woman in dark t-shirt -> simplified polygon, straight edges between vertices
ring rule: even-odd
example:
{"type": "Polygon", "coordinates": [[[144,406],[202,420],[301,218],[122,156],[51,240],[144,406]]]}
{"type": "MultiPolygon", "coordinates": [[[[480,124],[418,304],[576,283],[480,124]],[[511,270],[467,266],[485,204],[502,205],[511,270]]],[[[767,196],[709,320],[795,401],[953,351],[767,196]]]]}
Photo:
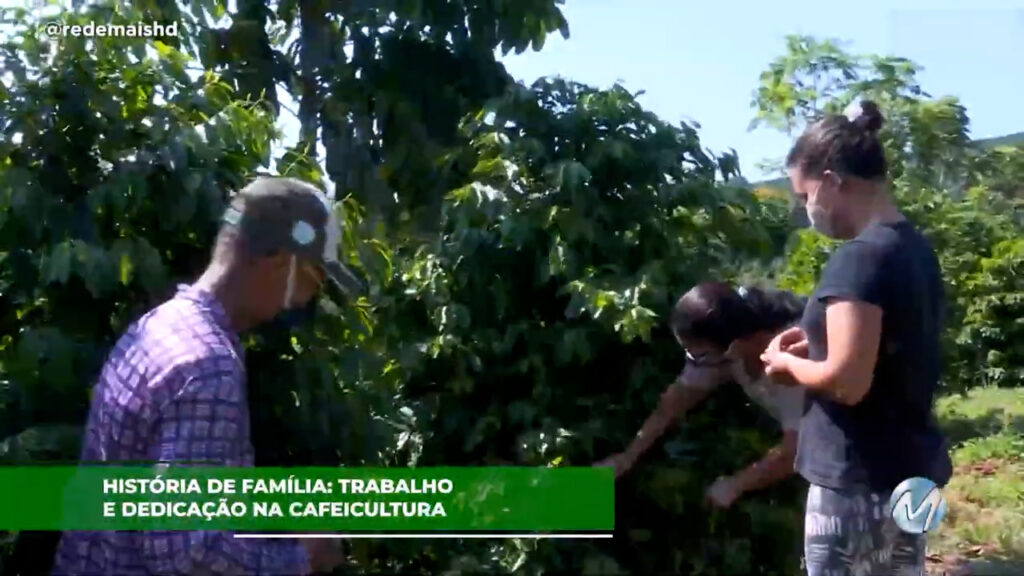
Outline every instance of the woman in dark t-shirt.
{"type": "Polygon", "coordinates": [[[883,120],[876,104],[865,100],[842,116],[828,116],[808,126],[786,158],[793,188],[816,231],[844,242],[833,251],[803,314],[802,324],[777,336],[762,356],[767,374],[805,389],[807,401],[799,432],[795,468],[810,484],[805,517],[805,558],[808,575],[924,574],[925,535],[901,531],[894,521],[889,497],[903,480],[920,476],[944,487],[952,472],[947,446],[935,423],[932,406],[940,370],[940,335],[944,298],[940,267],[932,246],[902,215],[885,189],[887,170],[884,150],[876,134],[883,120]],[[807,353],[798,355],[786,350],[805,339],[807,353]]]}

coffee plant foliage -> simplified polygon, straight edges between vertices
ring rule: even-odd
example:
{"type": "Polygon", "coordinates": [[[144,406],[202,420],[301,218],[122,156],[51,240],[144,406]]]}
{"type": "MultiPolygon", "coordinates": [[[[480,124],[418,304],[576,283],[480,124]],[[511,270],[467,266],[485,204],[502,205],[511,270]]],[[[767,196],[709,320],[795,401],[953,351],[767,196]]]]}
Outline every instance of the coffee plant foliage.
{"type": "MultiPolygon", "coordinates": [[[[374,337],[390,340],[403,416],[393,463],[401,465],[587,465],[624,447],[681,367],[681,352],[664,325],[668,309],[684,289],[710,274],[729,279],[737,275],[737,261],[760,261],[772,255],[775,239],[760,218],[785,219],[785,206],[762,206],[745,188],[727,186],[717,157],[702,148],[693,127],[669,125],[641,108],[634,95],[620,87],[600,90],[554,77],[516,88],[462,124],[465,147],[447,158],[467,179],[445,197],[437,238],[395,247],[395,275],[376,302],[374,337]]],[[[555,545],[520,542],[504,545],[409,545],[401,565],[406,569],[518,570],[524,573],[562,572],[605,573],[616,568],[657,571],[735,565],[740,571],[753,569],[752,553],[773,567],[793,560],[777,546],[787,534],[795,539],[796,513],[772,500],[793,504],[785,488],[761,503],[746,503],[713,524],[675,522],[677,513],[709,515],[701,501],[705,487],[717,477],[751,460],[774,439],[772,427],[737,395],[725,394],[692,418],[685,430],[654,452],[633,480],[622,484],[617,524],[628,546],[555,545]],[[757,523],[745,516],[760,505],[757,523]]],[[[373,570],[395,565],[402,552],[392,545],[359,547],[373,570]]]]}
{"type": "MultiPolygon", "coordinates": [[[[4,383],[0,422],[6,436],[42,423],[79,421],[84,412],[87,388],[119,332],[142,311],[166,298],[176,281],[189,279],[205,264],[226,192],[243,184],[245,176],[269,160],[274,121],[256,105],[234,98],[231,89],[211,73],[193,78],[185,73],[187,57],[168,44],[131,39],[108,42],[69,36],[56,43],[44,42],[33,33],[37,24],[24,12],[18,15],[30,24],[5,39],[1,51],[7,73],[0,88],[3,136],[0,140],[0,293],[0,364],[4,383]]],[[[83,23],[104,15],[114,23],[129,23],[133,15],[107,13],[66,17],[68,23],[83,23]]]]}

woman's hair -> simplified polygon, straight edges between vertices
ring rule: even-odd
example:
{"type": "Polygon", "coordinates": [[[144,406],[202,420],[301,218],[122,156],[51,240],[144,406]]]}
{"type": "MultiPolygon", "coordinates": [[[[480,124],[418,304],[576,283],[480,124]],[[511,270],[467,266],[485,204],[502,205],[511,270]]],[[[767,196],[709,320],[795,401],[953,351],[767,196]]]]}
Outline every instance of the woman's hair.
{"type": "Polygon", "coordinates": [[[805,299],[786,291],[766,290],[754,287],[742,287],[735,289],[727,282],[702,282],[694,287],[679,299],[670,316],[670,326],[676,337],[708,342],[725,349],[734,341],[764,330],[778,331],[799,320],[804,310],[805,299]]]}
{"type": "Polygon", "coordinates": [[[827,170],[872,181],[884,180],[888,172],[884,149],[877,134],[885,121],[876,103],[865,99],[859,103],[859,114],[829,115],[810,124],[796,141],[786,158],[786,168],[798,168],[807,175],[816,176],[827,170]]]}

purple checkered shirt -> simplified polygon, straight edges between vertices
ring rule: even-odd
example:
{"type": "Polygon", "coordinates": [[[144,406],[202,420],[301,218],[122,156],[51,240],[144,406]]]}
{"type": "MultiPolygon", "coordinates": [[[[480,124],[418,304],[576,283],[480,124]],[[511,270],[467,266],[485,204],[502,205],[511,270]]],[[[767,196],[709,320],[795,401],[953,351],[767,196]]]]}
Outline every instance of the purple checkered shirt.
{"type": "MultiPolygon", "coordinates": [[[[242,349],[221,305],[207,292],[191,286],[180,286],[175,297],[146,314],[121,337],[106,363],[94,389],[81,458],[83,462],[210,462],[225,466],[254,466],[242,349]]],[[[210,531],[122,532],[64,532],[54,563],[54,574],[107,574],[130,575],[167,574],[304,574],[309,572],[305,548],[296,540],[235,539],[230,532],[210,531]]]]}

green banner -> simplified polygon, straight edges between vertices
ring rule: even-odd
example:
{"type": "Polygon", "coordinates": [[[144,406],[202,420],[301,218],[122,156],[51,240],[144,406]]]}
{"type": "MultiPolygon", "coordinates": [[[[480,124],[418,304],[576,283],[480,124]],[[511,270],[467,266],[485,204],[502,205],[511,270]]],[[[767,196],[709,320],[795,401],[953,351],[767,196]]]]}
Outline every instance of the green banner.
{"type": "Polygon", "coordinates": [[[407,532],[427,531],[566,532],[608,532],[614,528],[614,481],[611,468],[420,468],[416,469],[372,468],[227,468],[179,466],[133,467],[84,466],[80,467],[0,467],[0,530],[185,530],[407,532]]]}

